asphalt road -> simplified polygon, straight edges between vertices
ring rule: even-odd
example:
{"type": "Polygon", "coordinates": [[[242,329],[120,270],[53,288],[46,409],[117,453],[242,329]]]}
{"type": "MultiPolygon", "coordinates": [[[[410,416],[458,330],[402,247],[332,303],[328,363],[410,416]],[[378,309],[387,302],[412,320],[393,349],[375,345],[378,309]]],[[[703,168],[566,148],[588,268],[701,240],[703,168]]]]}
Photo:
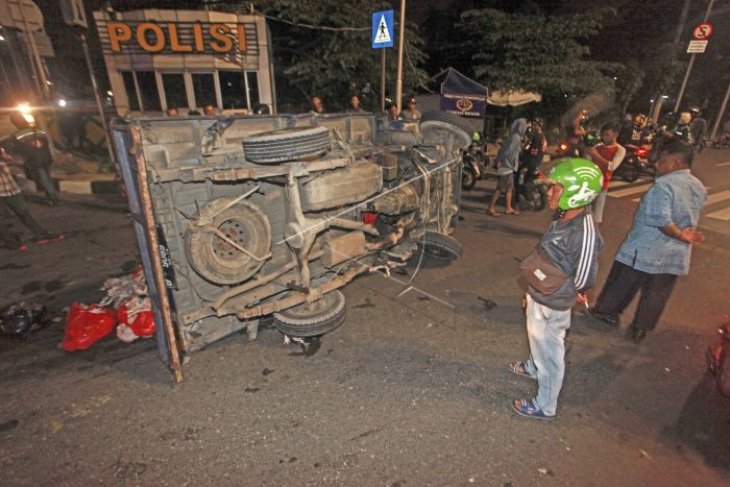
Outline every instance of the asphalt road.
{"type": "MultiPolygon", "coordinates": [[[[728,307],[730,223],[707,215],[730,208],[730,198],[707,206],[702,222],[708,240],[695,250],[691,275],[680,280],[658,329],[639,346],[577,312],[568,340],[567,372],[556,421],[544,423],[517,417],[508,408],[509,399],[534,395],[534,384],[507,371],[508,361],[526,358],[527,348],[516,260],[527,254],[550,220],[547,212],[495,219],[484,215],[485,199],[494,183],[484,180],[465,197],[464,220],[455,235],[465,246],[465,257],[449,266],[421,268],[412,290],[403,295],[405,276],[370,275],[347,286],[348,321],[324,339],[320,351],[304,358],[274,330],[263,330],[255,343],[237,334],[193,355],[184,369],[185,382],[174,386],[151,341],[124,344],[109,337],[87,351],[67,354],[56,348],[62,333],[62,322],[37,333],[24,343],[0,339],[0,469],[4,485],[202,485],[423,486],[427,485],[558,486],[728,485],[730,474],[730,399],[719,396],[705,372],[704,353],[728,307]]],[[[51,209],[33,203],[32,209],[50,229],[66,231],[67,241],[19,253],[0,251],[0,294],[4,303],[24,299],[48,303],[57,311],[75,299],[94,300],[105,277],[130,269],[136,253],[127,215],[74,205],[51,209]]],[[[602,232],[609,246],[602,255],[599,290],[615,251],[629,227],[640,191],[628,195],[627,184],[613,187],[602,232]]],[[[694,169],[714,195],[730,189],[730,151],[706,151],[694,169]]]]}

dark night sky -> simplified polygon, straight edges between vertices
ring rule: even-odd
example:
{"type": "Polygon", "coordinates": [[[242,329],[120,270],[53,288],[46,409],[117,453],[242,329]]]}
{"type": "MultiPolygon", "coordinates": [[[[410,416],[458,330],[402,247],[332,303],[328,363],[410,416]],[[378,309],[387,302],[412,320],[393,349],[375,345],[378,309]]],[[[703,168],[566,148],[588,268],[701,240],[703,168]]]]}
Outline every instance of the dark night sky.
{"type": "MultiPolygon", "coordinates": [[[[682,0],[602,0],[599,6],[609,6],[617,9],[617,15],[606,18],[606,25],[600,35],[587,41],[594,59],[623,62],[632,59],[650,40],[660,37],[670,40],[674,37],[681,7],[682,0]]],[[[727,85],[730,68],[730,0],[716,0],[711,22],[716,26],[706,54],[698,56],[687,94],[692,103],[701,103],[701,96],[708,96],[714,100],[721,97],[727,85]]],[[[576,12],[596,6],[600,3],[581,0],[410,0],[407,5],[407,18],[420,25],[420,34],[428,40],[431,33],[425,29],[427,18],[436,11],[444,19],[470,8],[492,6],[514,11],[529,11],[539,8],[548,13],[576,12]]],[[[58,78],[71,80],[67,84],[78,85],[79,73],[85,73],[84,62],[77,42],[61,21],[58,0],[35,0],[46,16],[46,28],[54,43],[57,58],[53,64],[58,78]]],[[[118,9],[131,9],[154,5],[158,7],[191,7],[201,2],[194,0],[166,0],[155,2],[147,0],[112,0],[111,4],[118,9]]],[[[692,0],[691,9],[681,44],[686,47],[691,29],[703,16],[708,0],[692,0]]],[[[106,0],[85,0],[88,11],[100,8],[106,0]]],[[[90,32],[89,39],[92,49],[98,54],[95,34],[90,32]]],[[[448,35],[450,27],[447,22],[438,26],[448,35]]],[[[98,57],[97,70],[103,74],[103,65],[98,57]]],[[[432,63],[428,67],[434,74],[439,68],[432,63]]],[[[400,2],[392,1],[393,8],[397,10],[400,2]]],[[[427,43],[426,51],[432,50],[434,46],[427,43]]]]}

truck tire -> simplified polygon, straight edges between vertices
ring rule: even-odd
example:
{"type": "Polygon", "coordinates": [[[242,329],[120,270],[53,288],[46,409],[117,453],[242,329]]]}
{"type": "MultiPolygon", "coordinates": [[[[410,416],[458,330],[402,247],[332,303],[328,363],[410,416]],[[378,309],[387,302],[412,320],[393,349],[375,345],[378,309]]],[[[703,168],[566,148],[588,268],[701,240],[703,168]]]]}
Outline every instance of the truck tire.
{"type": "Polygon", "coordinates": [[[259,164],[274,164],[318,157],[326,153],[330,148],[329,130],[325,127],[299,127],[293,128],[279,129],[261,133],[245,138],[242,143],[245,157],[248,161],[259,164]]]}
{"type": "Polygon", "coordinates": [[[443,261],[450,261],[461,257],[463,250],[461,244],[454,238],[448,235],[441,234],[435,231],[427,230],[422,238],[418,242],[419,249],[428,257],[443,261]]]}
{"type": "MultiPolygon", "coordinates": [[[[230,285],[242,282],[254,275],[265,262],[264,256],[270,252],[272,240],[270,224],[266,215],[255,205],[245,201],[241,201],[214,216],[210,226],[220,231],[237,244],[252,254],[262,259],[258,260],[239,250],[215,234],[203,228],[191,227],[185,235],[185,251],[189,264],[200,276],[213,283],[223,285],[230,285]]],[[[229,204],[235,198],[219,198],[211,201],[201,209],[200,213],[213,213],[229,204]]]]}
{"type": "Polygon", "coordinates": [[[455,149],[464,149],[471,144],[471,133],[473,129],[468,123],[460,117],[449,113],[438,111],[430,111],[423,114],[420,123],[419,127],[422,133],[425,143],[443,143],[443,136],[442,132],[445,131],[454,137],[455,149]]]}
{"type": "Polygon", "coordinates": [[[334,290],[313,303],[304,303],[274,314],[273,319],[273,325],[284,334],[294,337],[306,338],[320,336],[337,328],[345,321],[346,314],[345,297],[341,291],[334,290]]]}

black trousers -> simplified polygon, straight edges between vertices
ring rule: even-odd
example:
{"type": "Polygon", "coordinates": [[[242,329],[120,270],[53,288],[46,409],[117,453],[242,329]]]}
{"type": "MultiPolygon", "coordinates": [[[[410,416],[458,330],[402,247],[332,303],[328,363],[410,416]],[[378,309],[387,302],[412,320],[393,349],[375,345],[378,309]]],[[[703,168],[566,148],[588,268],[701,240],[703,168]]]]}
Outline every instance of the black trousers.
{"type": "MultiPolygon", "coordinates": [[[[30,229],[34,237],[42,235],[46,232],[37,222],[32,216],[29,211],[26,202],[21,194],[18,194],[10,196],[0,197],[0,203],[13,212],[28,229],[30,229]]],[[[5,240],[8,245],[15,246],[19,246],[21,242],[10,231],[6,222],[0,222],[0,239],[5,240]]]]}
{"type": "Polygon", "coordinates": [[[625,310],[640,289],[641,293],[639,303],[632,324],[634,328],[649,330],[654,329],[674,288],[678,276],[670,274],[651,274],[637,270],[615,260],[608,277],[594,307],[595,312],[618,315],[625,310]]]}

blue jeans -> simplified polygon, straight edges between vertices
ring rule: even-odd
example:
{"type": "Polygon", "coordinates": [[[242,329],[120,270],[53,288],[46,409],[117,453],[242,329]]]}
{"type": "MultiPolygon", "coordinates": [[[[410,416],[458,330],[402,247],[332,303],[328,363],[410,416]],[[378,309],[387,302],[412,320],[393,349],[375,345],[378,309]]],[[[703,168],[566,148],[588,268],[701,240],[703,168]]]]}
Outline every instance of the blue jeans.
{"type": "Polygon", "coordinates": [[[57,205],[61,202],[46,169],[44,168],[38,168],[36,171],[37,177],[36,181],[40,187],[39,189],[43,190],[47,196],[50,202],[57,205]]]}
{"type": "Polygon", "coordinates": [[[526,372],[537,379],[538,385],[537,403],[546,415],[556,415],[557,403],[563,380],[565,367],[565,350],[564,341],[566,330],[571,326],[571,310],[556,310],[534,301],[532,297],[527,295],[526,323],[531,355],[525,363],[526,372]]]}

